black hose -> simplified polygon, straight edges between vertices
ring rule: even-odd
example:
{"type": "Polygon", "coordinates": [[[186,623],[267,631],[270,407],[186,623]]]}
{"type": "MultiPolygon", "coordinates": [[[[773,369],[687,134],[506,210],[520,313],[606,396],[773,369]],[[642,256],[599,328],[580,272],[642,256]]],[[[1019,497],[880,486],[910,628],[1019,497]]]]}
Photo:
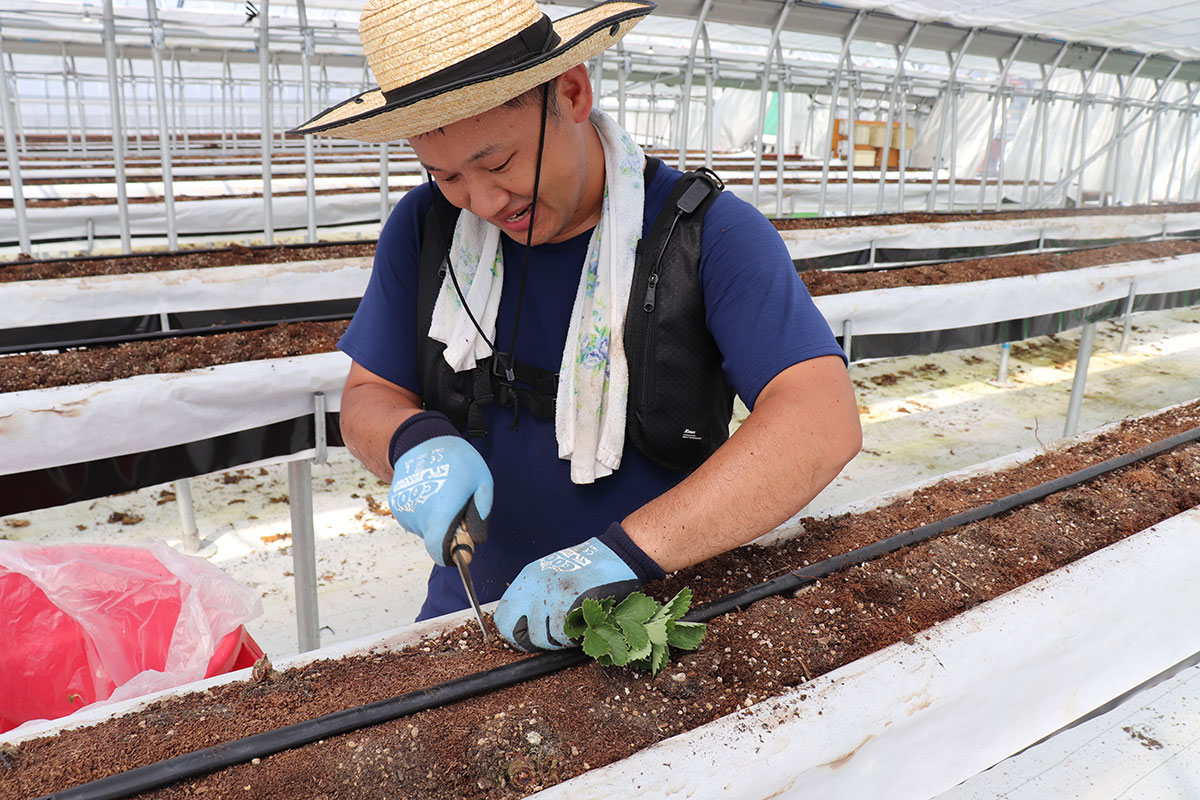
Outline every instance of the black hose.
{"type": "Polygon", "coordinates": [[[74,340],[0,347],[0,355],[37,351],[62,350],[110,345],[132,342],[149,341],[190,336],[197,336],[260,329],[276,325],[307,322],[325,322],[351,319],[353,312],[291,318],[278,320],[266,320],[226,324],[221,324],[192,328],[170,329],[74,340]]]}
{"type": "MultiPolygon", "coordinates": [[[[487,671],[468,675],[436,686],[338,712],[167,759],[38,798],[44,800],[117,800],[261,757],[496,690],[583,663],[589,658],[578,648],[543,653],[487,671]]],[[[848,566],[863,563],[927,539],[946,530],[1001,513],[1200,438],[1200,427],[972,509],[774,578],[692,610],[683,619],[702,622],[744,608],[761,599],[801,588],[848,566]]]]}
{"type": "Polygon", "coordinates": [[[711,603],[692,610],[683,618],[692,621],[704,621],[735,610],[740,610],[761,599],[805,587],[845,567],[870,561],[932,537],[949,529],[994,516],[1041,499],[1104,474],[1157,455],[1186,443],[1200,439],[1200,426],[1130,452],[974,508],[779,576],[763,583],[741,590],[711,603]]]}

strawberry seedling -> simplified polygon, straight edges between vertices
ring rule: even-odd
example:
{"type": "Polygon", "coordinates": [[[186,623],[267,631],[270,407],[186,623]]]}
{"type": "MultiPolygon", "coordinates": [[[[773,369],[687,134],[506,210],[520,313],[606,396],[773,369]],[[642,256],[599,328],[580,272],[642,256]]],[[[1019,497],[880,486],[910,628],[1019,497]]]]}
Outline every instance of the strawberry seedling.
{"type": "Polygon", "coordinates": [[[634,592],[619,603],[612,596],[603,600],[585,599],[581,607],[571,612],[566,619],[563,632],[572,640],[581,641],[584,652],[606,666],[629,666],[650,671],[655,676],[666,666],[670,647],[693,651],[705,636],[706,624],[681,621],[691,603],[691,590],[685,587],[664,605],[640,592],[634,592]]]}

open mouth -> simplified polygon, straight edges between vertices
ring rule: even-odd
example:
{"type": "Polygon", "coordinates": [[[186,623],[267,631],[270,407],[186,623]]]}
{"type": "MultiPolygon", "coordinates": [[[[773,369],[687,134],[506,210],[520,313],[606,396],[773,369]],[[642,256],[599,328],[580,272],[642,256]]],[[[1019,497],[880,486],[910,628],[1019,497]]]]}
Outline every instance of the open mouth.
{"type": "Polygon", "coordinates": [[[505,218],[506,222],[511,224],[518,223],[525,219],[528,215],[530,208],[527,206],[516,213],[505,218]]]}

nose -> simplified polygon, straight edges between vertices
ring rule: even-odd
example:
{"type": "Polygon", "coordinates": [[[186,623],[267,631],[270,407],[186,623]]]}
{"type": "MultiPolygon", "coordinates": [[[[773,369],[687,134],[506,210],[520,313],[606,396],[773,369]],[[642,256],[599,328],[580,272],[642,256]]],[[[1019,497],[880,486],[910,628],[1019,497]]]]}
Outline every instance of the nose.
{"type": "Polygon", "coordinates": [[[510,193],[501,186],[493,179],[481,176],[469,182],[468,191],[467,208],[473,213],[482,219],[491,219],[504,211],[510,202],[510,193]]]}

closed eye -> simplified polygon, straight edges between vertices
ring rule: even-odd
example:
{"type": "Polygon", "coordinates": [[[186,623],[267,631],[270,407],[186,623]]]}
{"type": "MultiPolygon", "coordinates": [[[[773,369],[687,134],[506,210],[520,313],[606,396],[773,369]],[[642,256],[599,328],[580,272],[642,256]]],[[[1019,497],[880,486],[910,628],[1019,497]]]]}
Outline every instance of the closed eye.
{"type": "Polygon", "coordinates": [[[489,172],[496,173],[502,172],[504,170],[509,166],[513,157],[511,154],[503,163],[496,167],[489,169],[489,172]]]}

